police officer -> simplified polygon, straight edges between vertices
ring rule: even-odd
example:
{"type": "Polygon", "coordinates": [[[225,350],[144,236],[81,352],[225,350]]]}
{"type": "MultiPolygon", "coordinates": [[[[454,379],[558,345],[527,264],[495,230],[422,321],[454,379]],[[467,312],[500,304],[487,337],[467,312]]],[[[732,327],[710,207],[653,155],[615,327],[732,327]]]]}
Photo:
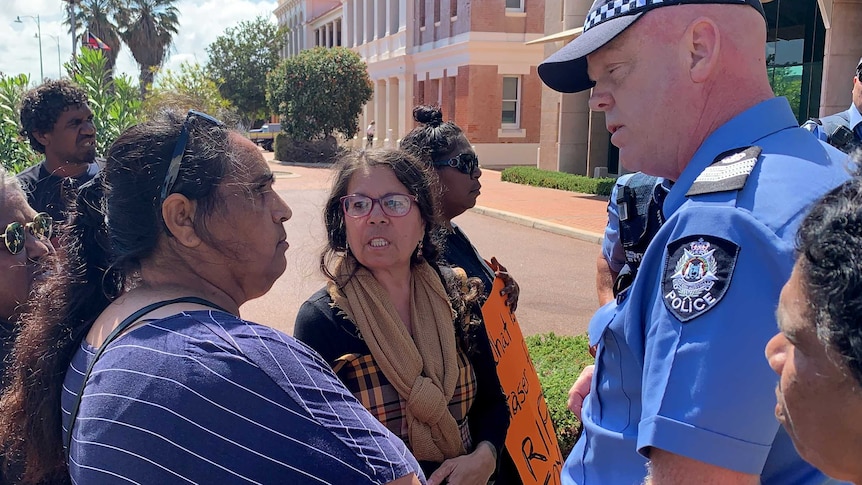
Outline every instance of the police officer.
{"type": "Polygon", "coordinates": [[[602,243],[602,251],[597,260],[597,289],[600,306],[608,303],[623,289],[627,288],[633,280],[647,246],[664,221],[661,209],[664,199],[672,184],[669,180],[647,175],[641,172],[626,174],[617,178],[608,202],[608,221],[602,243]]]}
{"type": "Polygon", "coordinates": [[[818,138],[827,142],[846,153],[850,152],[857,148],[862,148],[862,98],[862,61],[860,57],[853,79],[852,102],[849,108],[845,111],[818,119],[812,119],[803,124],[803,127],[814,133],[818,138]]]}
{"type": "Polygon", "coordinates": [[[809,204],[846,179],[845,155],[800,129],[786,98],[775,98],[768,81],[765,59],[766,21],[759,0],[673,0],[657,1],[596,0],[586,16],[583,34],[543,62],[537,70],[545,84],[560,92],[578,92],[593,88],[589,101],[591,109],[603,112],[613,142],[620,150],[620,162],[628,169],[675,181],[662,206],[665,221],[645,251],[633,284],[595,314],[589,326],[590,343],[597,346],[595,365],[576,382],[584,431],[562,469],[562,484],[698,483],[751,484],[821,483],[827,478],[800,458],[774,418],[776,378],[764,361],[762,350],[776,328],[775,313],[779,292],[793,267],[794,233],[809,204]]]}

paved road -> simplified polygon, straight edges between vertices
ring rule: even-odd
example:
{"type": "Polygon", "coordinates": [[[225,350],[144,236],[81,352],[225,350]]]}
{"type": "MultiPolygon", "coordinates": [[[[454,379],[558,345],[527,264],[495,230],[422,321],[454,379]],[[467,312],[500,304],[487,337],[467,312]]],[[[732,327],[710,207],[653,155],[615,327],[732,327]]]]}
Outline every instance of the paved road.
{"type": "MultiPolygon", "coordinates": [[[[595,259],[600,246],[474,213],[468,212],[456,219],[484,257],[496,256],[518,280],[522,290],[518,316],[525,334],[553,331],[559,334],[573,335],[585,332],[589,317],[597,307],[595,292],[595,259]]],[[[295,316],[301,303],[325,283],[318,269],[319,255],[324,243],[322,208],[328,189],[321,177],[297,176],[290,174],[291,167],[276,168],[277,181],[276,188],[292,208],[294,216],[286,225],[290,247],[287,253],[287,269],[268,294],[243,306],[241,310],[243,317],[292,333],[295,316]]]]}

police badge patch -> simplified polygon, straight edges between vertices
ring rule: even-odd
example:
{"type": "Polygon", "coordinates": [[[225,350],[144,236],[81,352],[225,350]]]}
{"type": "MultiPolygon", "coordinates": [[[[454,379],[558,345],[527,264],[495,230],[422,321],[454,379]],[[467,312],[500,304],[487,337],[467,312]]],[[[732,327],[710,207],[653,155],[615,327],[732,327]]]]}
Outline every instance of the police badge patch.
{"type": "Polygon", "coordinates": [[[668,257],[665,264],[662,286],[664,304],[671,313],[684,323],[701,315],[716,305],[725,294],[728,288],[740,249],[737,244],[714,236],[696,235],[687,237],[671,242],[667,247],[668,257]]]}

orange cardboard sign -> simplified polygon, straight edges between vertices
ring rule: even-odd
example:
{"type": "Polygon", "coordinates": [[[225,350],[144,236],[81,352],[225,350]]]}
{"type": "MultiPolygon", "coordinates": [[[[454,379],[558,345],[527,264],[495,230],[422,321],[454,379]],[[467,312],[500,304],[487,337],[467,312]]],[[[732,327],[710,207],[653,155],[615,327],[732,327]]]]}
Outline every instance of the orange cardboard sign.
{"type": "Polygon", "coordinates": [[[489,336],[499,378],[503,389],[508,398],[511,420],[506,440],[506,446],[515,463],[524,484],[560,484],[562,457],[541,386],[531,360],[519,325],[514,315],[505,304],[505,298],[499,295],[504,285],[500,278],[496,278],[489,296],[482,309],[486,330],[489,336]]]}

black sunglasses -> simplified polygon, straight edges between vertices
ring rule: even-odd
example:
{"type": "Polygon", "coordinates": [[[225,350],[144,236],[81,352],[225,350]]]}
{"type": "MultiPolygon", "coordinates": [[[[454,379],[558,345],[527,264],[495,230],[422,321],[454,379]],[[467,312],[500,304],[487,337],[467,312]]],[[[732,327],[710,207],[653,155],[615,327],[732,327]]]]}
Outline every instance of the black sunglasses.
{"type": "Polygon", "coordinates": [[[434,161],[432,164],[436,167],[442,167],[449,166],[455,168],[461,172],[468,175],[472,175],[475,170],[479,167],[479,161],[477,156],[472,153],[462,153],[455,157],[447,160],[434,161]]]}
{"type": "Polygon", "coordinates": [[[53,223],[53,219],[48,213],[38,213],[31,222],[24,224],[17,222],[13,222],[7,225],[5,230],[1,237],[5,240],[6,249],[13,255],[20,253],[24,248],[26,243],[25,239],[26,237],[25,230],[30,232],[32,236],[42,239],[48,239],[52,236],[53,223]]]}
{"type": "Polygon", "coordinates": [[[181,132],[177,140],[161,191],[161,204],[172,191],[178,177],[179,170],[184,156],[190,133],[190,125],[193,119],[200,118],[210,123],[214,126],[225,126],[221,121],[211,116],[201,112],[193,110],[189,110],[183,124],[181,132]]]}

